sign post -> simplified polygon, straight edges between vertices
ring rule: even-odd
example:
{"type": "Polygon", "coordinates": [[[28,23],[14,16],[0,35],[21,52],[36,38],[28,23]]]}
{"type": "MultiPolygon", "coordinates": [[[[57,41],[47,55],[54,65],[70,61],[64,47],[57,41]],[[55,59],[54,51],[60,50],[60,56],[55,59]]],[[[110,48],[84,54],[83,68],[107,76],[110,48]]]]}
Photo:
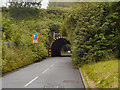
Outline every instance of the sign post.
{"type": "Polygon", "coordinates": [[[36,44],[39,43],[39,33],[33,33],[32,36],[32,43],[36,44]]]}

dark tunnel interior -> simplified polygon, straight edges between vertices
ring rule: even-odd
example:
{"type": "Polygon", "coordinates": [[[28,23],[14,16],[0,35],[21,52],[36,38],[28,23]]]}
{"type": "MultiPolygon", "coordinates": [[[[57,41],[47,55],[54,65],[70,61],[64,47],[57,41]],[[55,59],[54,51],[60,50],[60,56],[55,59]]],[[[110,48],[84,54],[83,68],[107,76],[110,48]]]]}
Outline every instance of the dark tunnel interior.
{"type": "Polygon", "coordinates": [[[61,49],[64,45],[69,44],[71,43],[67,40],[63,38],[60,38],[56,40],[52,43],[51,50],[51,56],[55,57],[56,56],[61,56],[61,49]]]}

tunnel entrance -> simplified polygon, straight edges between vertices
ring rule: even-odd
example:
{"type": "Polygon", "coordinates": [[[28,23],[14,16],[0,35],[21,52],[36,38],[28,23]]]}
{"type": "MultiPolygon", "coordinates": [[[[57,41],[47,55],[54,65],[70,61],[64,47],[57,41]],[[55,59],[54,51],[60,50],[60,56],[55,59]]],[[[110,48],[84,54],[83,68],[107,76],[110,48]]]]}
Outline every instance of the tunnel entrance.
{"type": "Polygon", "coordinates": [[[69,44],[71,43],[66,39],[62,37],[56,37],[58,38],[54,39],[50,46],[49,52],[49,56],[55,57],[56,56],[61,56],[61,50],[64,45],[69,44]]]}

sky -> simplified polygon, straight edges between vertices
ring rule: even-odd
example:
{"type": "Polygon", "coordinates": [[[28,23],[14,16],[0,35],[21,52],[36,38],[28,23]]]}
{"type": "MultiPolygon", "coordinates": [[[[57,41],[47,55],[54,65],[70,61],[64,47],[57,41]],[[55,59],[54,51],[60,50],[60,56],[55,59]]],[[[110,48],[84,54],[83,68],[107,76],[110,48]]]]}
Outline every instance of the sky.
{"type": "Polygon", "coordinates": [[[41,8],[46,9],[47,9],[49,1],[50,0],[44,0],[40,3],[42,4],[41,8]]]}
{"type": "Polygon", "coordinates": [[[8,0],[0,0],[0,7],[3,6],[7,5],[6,4],[6,2],[10,1],[8,0]]]}

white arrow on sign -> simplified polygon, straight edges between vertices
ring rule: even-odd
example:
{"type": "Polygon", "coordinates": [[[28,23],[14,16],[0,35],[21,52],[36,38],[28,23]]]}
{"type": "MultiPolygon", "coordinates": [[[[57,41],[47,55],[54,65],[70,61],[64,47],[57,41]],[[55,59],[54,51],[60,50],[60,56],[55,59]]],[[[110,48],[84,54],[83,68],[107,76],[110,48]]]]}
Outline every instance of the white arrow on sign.
{"type": "Polygon", "coordinates": [[[34,37],[35,39],[35,34],[34,37]]]}

